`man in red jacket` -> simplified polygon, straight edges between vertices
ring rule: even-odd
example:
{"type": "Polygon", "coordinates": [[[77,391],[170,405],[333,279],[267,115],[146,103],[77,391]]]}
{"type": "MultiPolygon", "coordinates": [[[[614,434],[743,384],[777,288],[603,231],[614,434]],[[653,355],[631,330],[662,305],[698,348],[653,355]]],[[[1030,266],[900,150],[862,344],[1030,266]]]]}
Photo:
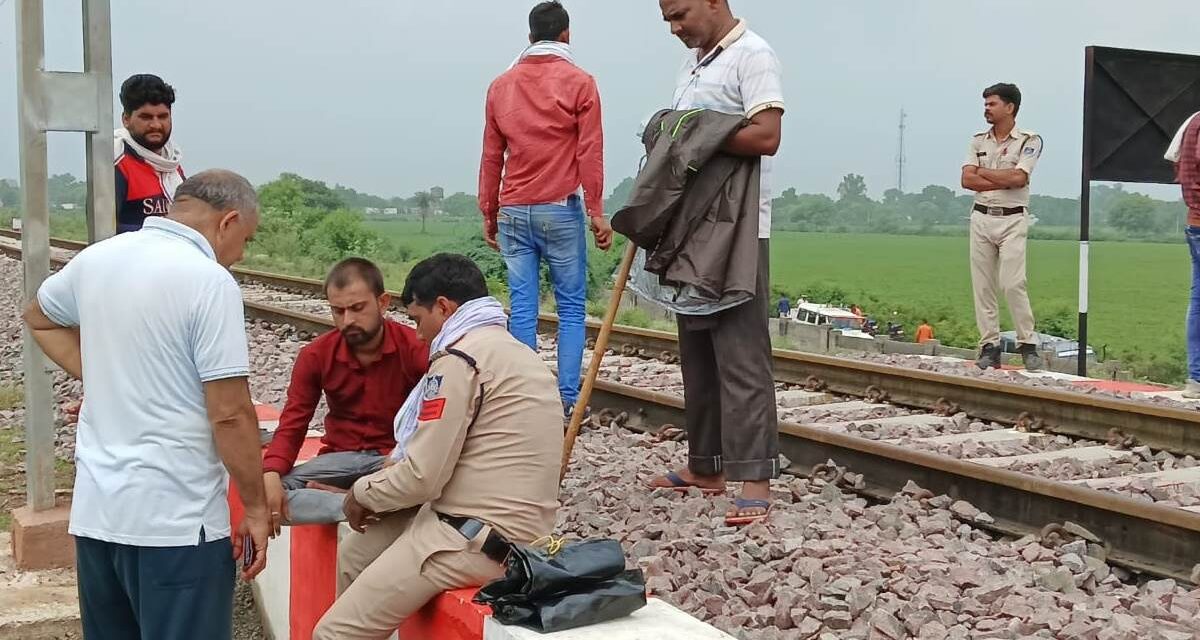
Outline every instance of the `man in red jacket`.
{"type": "Polygon", "coordinates": [[[559,392],[567,415],[578,398],[585,331],[587,269],[586,220],[590,225],[597,247],[607,251],[612,239],[612,229],[603,214],[603,140],[600,97],[595,79],[576,65],[570,46],[569,16],[560,2],[540,2],[530,13],[530,44],[508,71],[494,81],[487,92],[485,130],[479,182],[479,205],[483,214],[485,241],[505,257],[511,298],[510,333],[536,351],[541,262],[548,263],[559,318],[558,363],[559,392]]]}
{"type": "Polygon", "coordinates": [[[406,398],[428,369],[428,347],[420,341],[414,330],[384,317],[390,303],[379,268],[368,260],[353,257],[336,264],[327,276],[325,287],[336,329],[319,337],[301,350],[295,363],[285,405],[263,463],[265,485],[274,531],[284,524],[331,523],[344,519],[342,494],[327,489],[348,489],[357,478],[380,470],[395,443],[393,420],[406,398]],[[295,462],[322,394],[328,407],[321,452],[316,458],[295,467],[295,462]]]}
{"type": "Polygon", "coordinates": [[[122,127],[115,130],[115,181],[117,233],[140,230],[146,217],[165,216],[174,198],[175,191],[185,178],[182,166],[182,151],[172,139],[172,110],[176,98],[174,89],[161,78],[151,74],[137,74],[127,79],[121,86],[119,97],[123,108],[122,127]]]}

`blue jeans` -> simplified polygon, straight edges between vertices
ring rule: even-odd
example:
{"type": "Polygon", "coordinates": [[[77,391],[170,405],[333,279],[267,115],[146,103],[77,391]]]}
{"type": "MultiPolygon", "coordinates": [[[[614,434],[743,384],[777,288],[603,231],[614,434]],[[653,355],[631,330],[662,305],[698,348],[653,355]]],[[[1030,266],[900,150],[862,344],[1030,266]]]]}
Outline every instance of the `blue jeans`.
{"type": "Polygon", "coordinates": [[[548,265],[559,318],[557,363],[560,395],[565,405],[573,405],[578,398],[585,331],[587,264],[586,223],[580,198],[571,195],[566,206],[555,204],[503,207],[498,218],[498,242],[507,267],[511,301],[510,333],[518,340],[536,350],[539,297],[540,267],[543,259],[548,265]]]}
{"type": "Polygon", "coordinates": [[[1188,375],[1191,380],[1200,381],[1200,227],[1189,226],[1186,231],[1186,236],[1191,256],[1192,270],[1192,280],[1186,330],[1188,365],[1188,375]]]}

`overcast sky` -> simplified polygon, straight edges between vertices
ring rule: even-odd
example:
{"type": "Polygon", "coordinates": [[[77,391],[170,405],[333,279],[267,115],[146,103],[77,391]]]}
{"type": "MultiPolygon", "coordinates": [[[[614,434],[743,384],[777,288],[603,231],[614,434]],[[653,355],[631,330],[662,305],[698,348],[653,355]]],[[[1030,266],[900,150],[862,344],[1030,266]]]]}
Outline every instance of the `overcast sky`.
{"type": "MultiPolygon", "coordinates": [[[[381,195],[406,195],[433,185],[475,193],[485,89],[524,46],[531,0],[340,0],[207,0],[200,2],[112,0],[114,86],[131,73],[159,73],[177,89],[174,139],[183,147],[187,171],[225,166],[261,183],[287,170],[381,195]]],[[[897,121],[902,106],[909,114],[906,191],[932,183],[955,186],[968,137],[983,128],[980,91],[997,80],[1018,83],[1025,96],[1019,124],[1044,135],[1045,153],[1033,179],[1035,193],[1078,195],[1083,48],[1090,44],[1200,54],[1200,3],[1195,0],[1006,0],[864,0],[856,2],[818,2],[811,0],[733,0],[734,10],[773,45],[783,62],[787,110],[775,190],[796,185],[801,191],[832,193],[844,173],[863,173],[874,198],[896,183],[897,121]]],[[[683,48],[669,33],[654,0],[567,0],[577,61],[598,78],[605,110],[608,189],[635,170],[641,151],[635,138],[639,120],[668,104],[683,48]]],[[[0,132],[0,178],[18,175],[14,0],[0,0],[0,132]]],[[[82,69],[79,0],[46,0],[48,69],[82,69]]],[[[82,135],[57,133],[51,139],[51,171],[83,174],[82,135]]]]}

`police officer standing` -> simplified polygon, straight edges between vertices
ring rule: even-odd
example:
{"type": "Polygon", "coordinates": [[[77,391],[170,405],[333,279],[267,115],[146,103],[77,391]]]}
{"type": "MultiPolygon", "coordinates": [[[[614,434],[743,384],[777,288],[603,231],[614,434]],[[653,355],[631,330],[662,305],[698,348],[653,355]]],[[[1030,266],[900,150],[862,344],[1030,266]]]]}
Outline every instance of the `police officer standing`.
{"type": "Polygon", "coordinates": [[[999,338],[998,293],[1003,290],[1016,330],[1020,350],[1026,370],[1038,370],[1042,363],[1038,352],[1034,321],[1026,287],[1026,244],[1029,224],[1030,176],[1042,152],[1042,139],[1040,135],[1016,127],[1016,118],[1021,102],[1021,93],[1015,85],[1000,83],[983,91],[985,120],[993,127],[972,137],[962,170],[962,187],[976,192],[970,224],[970,256],[976,318],[981,337],[977,366],[983,369],[1000,367],[1002,351],[999,338]]]}
{"type": "Polygon", "coordinates": [[[503,306],[488,294],[483,274],[467,257],[440,253],[414,266],[401,297],[422,339],[430,343],[431,362],[427,373],[396,416],[396,447],[386,468],[358,480],[346,496],[344,507],[348,522],[355,531],[340,544],[338,563],[338,598],[313,633],[317,640],[382,640],[389,637],[405,619],[442,591],[482,585],[503,575],[508,541],[528,544],[551,533],[556,519],[559,465],[563,446],[562,409],[554,376],[534,352],[508,334],[503,306]]]}

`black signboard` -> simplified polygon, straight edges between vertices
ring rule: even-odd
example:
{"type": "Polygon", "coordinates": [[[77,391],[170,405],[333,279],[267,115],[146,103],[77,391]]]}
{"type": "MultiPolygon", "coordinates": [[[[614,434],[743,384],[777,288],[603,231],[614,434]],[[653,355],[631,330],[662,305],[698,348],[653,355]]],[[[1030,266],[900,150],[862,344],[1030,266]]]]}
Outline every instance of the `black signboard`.
{"type": "Polygon", "coordinates": [[[1086,77],[1084,129],[1085,159],[1091,180],[1151,183],[1171,183],[1175,181],[1174,167],[1162,157],[1176,131],[1188,117],[1200,110],[1200,56],[1089,46],[1086,77]]]}

